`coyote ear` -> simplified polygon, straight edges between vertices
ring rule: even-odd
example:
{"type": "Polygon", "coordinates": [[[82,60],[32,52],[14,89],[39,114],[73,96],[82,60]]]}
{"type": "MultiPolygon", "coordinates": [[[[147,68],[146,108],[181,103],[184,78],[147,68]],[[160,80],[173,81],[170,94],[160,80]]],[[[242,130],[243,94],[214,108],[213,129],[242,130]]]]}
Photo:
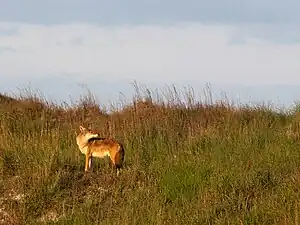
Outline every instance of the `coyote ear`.
{"type": "Polygon", "coordinates": [[[86,129],[82,126],[79,126],[79,128],[81,132],[85,130],[86,129]]]}

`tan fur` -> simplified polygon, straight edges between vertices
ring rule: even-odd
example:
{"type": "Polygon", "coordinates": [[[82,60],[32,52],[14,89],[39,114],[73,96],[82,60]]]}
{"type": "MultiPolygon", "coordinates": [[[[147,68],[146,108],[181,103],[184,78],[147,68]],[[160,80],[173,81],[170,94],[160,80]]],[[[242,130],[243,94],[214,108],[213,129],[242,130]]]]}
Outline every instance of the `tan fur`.
{"type": "Polygon", "coordinates": [[[76,139],[79,149],[82,153],[86,155],[85,166],[85,171],[87,171],[91,168],[92,164],[92,157],[104,158],[105,156],[109,156],[116,170],[118,175],[121,168],[122,168],[125,154],[123,146],[119,143],[113,140],[106,138],[101,138],[99,134],[95,132],[90,129],[85,128],[82,126],[80,126],[80,132],[76,139]]]}

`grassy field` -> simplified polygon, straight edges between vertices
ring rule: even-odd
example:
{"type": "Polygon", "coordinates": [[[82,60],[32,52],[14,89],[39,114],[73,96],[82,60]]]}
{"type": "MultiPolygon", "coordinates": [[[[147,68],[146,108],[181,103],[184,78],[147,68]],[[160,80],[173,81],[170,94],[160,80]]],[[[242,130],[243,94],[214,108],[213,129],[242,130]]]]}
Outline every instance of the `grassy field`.
{"type": "Polygon", "coordinates": [[[300,156],[299,127],[300,115],[297,107],[289,113],[279,113],[264,106],[234,108],[225,102],[211,104],[209,98],[202,102],[197,102],[190,91],[179,93],[171,87],[169,92],[158,93],[138,87],[136,96],[132,101],[109,113],[95,101],[91,95],[84,96],[79,102],[71,105],[63,104],[55,104],[29,93],[12,98],[0,94],[0,224],[81,224],[126,224],[130,225],[141,224],[273,224],[299,224],[300,198],[300,156]],[[108,160],[95,159],[93,173],[84,174],[84,156],[80,152],[75,141],[79,125],[88,126],[97,130],[105,137],[112,137],[123,143],[126,151],[125,167],[120,176],[116,177],[108,160]]]}

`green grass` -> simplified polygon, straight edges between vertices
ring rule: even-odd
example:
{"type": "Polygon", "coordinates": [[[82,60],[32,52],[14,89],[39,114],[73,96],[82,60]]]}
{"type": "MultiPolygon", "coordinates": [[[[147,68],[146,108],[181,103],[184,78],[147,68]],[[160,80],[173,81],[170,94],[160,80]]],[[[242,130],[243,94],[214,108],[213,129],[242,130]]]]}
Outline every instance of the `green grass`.
{"type": "Polygon", "coordinates": [[[130,224],[273,224],[299,224],[300,180],[300,156],[299,127],[300,117],[297,108],[289,113],[278,113],[264,106],[234,108],[225,103],[205,104],[196,101],[188,91],[181,96],[175,89],[170,89],[168,93],[153,93],[146,89],[128,104],[110,113],[99,107],[90,95],[81,99],[80,103],[72,105],[57,105],[30,94],[12,99],[2,95],[0,101],[0,224],[130,224]],[[112,137],[122,142],[126,150],[125,167],[119,178],[114,174],[108,160],[95,159],[92,173],[84,174],[84,157],[76,145],[75,139],[79,125],[89,126],[98,130],[103,136],[112,137]],[[183,96],[188,104],[184,104],[183,96]]]}

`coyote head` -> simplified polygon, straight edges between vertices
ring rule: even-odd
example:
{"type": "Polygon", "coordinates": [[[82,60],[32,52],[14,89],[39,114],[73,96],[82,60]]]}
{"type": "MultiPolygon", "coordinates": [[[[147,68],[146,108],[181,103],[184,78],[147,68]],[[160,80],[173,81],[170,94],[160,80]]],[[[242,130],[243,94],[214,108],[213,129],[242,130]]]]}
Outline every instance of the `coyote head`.
{"type": "Polygon", "coordinates": [[[82,126],[79,127],[80,131],[80,134],[78,136],[84,137],[85,140],[88,140],[93,138],[97,138],[99,137],[99,133],[97,133],[93,131],[90,129],[86,128],[82,126]]]}

